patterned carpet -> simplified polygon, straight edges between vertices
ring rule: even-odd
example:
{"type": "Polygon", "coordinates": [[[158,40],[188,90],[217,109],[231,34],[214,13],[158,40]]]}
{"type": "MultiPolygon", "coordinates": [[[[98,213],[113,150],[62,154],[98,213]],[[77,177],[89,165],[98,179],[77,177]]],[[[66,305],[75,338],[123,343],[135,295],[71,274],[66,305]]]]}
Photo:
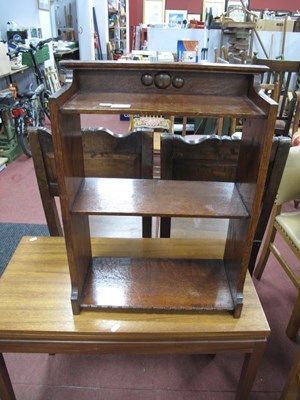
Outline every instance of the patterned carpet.
{"type": "Polygon", "coordinates": [[[19,242],[23,236],[49,236],[49,233],[47,225],[33,224],[4,223],[3,223],[0,223],[0,244],[1,242],[0,251],[0,277],[4,271],[16,248],[19,242]]]}

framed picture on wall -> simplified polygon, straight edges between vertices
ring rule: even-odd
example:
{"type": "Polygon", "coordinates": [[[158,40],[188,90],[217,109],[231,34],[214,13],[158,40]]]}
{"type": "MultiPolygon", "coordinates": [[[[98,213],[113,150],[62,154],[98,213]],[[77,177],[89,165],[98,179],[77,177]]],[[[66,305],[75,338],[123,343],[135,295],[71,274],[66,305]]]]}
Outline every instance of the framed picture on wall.
{"type": "Polygon", "coordinates": [[[160,24],[164,22],[165,0],[143,0],[143,24],[149,25],[150,24],[160,24]]]}
{"type": "Polygon", "coordinates": [[[165,23],[169,24],[173,24],[180,22],[181,23],[185,20],[187,20],[187,10],[166,10],[165,13],[165,23]]]}
{"type": "Polygon", "coordinates": [[[212,13],[213,17],[217,17],[221,16],[222,13],[223,15],[225,8],[225,0],[203,0],[203,8],[202,21],[205,21],[206,19],[206,14],[210,12],[210,8],[212,11],[212,13]]]}
{"type": "Polygon", "coordinates": [[[44,10],[50,10],[50,0],[38,0],[38,8],[44,10]]]}
{"type": "Polygon", "coordinates": [[[200,21],[201,21],[201,14],[188,14],[187,19],[189,21],[193,20],[200,21]]]}
{"type": "MultiPolygon", "coordinates": [[[[227,11],[230,6],[238,6],[242,7],[242,4],[240,0],[225,0],[225,11],[227,11]]],[[[250,4],[250,0],[244,0],[243,2],[246,8],[249,10],[250,4]]]]}
{"type": "Polygon", "coordinates": [[[261,19],[262,17],[263,11],[261,10],[251,10],[251,13],[255,14],[257,18],[257,19],[261,19]]]}

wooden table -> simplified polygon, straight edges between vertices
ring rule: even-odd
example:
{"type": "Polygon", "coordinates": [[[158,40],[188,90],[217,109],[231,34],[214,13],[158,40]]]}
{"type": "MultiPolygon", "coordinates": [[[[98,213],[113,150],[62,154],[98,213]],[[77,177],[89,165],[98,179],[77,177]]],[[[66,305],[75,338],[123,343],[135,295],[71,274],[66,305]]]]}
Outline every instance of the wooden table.
{"type": "MultiPolygon", "coordinates": [[[[261,360],[270,330],[250,277],[246,278],[244,307],[241,318],[236,319],[228,312],[195,314],[166,314],[115,312],[83,311],[78,315],[73,315],[70,300],[70,281],[65,249],[64,239],[56,237],[38,238],[24,237],[19,245],[0,282],[0,352],[25,353],[123,353],[164,354],[173,353],[186,354],[245,353],[245,358],[235,398],[243,400],[248,398],[259,364],[261,360]]],[[[134,243],[128,239],[92,239],[93,253],[97,255],[110,256],[123,256],[154,257],[165,256],[165,249],[170,250],[170,246],[166,244],[169,239],[134,239],[134,243]]],[[[185,258],[188,254],[190,258],[203,257],[204,250],[206,258],[214,258],[217,253],[222,253],[223,249],[221,243],[199,246],[198,239],[178,239],[178,243],[173,239],[173,247],[172,258],[185,258]]],[[[15,398],[4,360],[1,353],[0,358],[0,399],[11,400],[15,398]]]]}

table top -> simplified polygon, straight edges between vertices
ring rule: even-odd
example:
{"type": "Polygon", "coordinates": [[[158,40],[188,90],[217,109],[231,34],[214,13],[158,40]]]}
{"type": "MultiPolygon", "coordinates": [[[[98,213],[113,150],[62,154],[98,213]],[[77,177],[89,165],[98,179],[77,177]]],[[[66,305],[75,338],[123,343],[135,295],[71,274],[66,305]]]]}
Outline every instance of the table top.
{"type": "MultiPolygon", "coordinates": [[[[183,314],[183,313],[147,313],[83,311],[78,315],[72,315],[70,296],[71,287],[64,238],[54,237],[23,237],[6,270],[0,280],[0,342],[6,339],[23,340],[79,340],[83,341],[102,340],[128,341],[159,340],[189,341],[196,340],[266,339],[271,332],[250,276],[247,276],[244,291],[244,304],[241,318],[235,319],[230,312],[212,312],[183,314]]],[[[208,242],[199,247],[199,239],[125,239],[97,238],[92,240],[93,256],[170,257],[170,245],[173,258],[206,258],[222,257],[223,248],[219,240],[214,243],[208,242]]]]}
{"type": "Polygon", "coordinates": [[[62,57],[67,54],[71,54],[79,50],[79,47],[74,47],[76,48],[70,48],[61,50],[57,49],[54,53],[54,56],[58,58],[62,57]]]}
{"type": "Polygon", "coordinates": [[[11,71],[7,73],[3,74],[0,75],[0,79],[17,73],[27,70],[29,67],[25,65],[23,65],[19,68],[15,69],[11,69],[11,71]]]}

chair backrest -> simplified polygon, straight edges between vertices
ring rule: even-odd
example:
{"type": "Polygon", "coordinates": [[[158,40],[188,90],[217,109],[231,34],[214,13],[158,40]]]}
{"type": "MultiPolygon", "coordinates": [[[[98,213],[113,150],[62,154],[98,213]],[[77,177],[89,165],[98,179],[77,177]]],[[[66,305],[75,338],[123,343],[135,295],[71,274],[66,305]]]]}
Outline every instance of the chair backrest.
{"type": "MultiPolygon", "coordinates": [[[[97,129],[83,129],[82,134],[85,175],[91,177],[132,178],[140,178],[151,179],[153,172],[153,145],[152,132],[136,132],[125,135],[116,135],[102,127],[97,129]]],[[[39,128],[32,131],[29,136],[32,152],[33,161],[40,193],[50,234],[53,236],[60,236],[63,234],[54,197],[59,196],[56,167],[53,148],[52,136],[50,131],[44,128],[39,128]]]]}
{"type": "Polygon", "coordinates": [[[130,115],[130,123],[129,130],[144,128],[148,128],[158,132],[174,133],[174,116],[155,115],[151,115],[139,116],[130,115]]]}
{"type": "Polygon", "coordinates": [[[282,176],[278,190],[275,203],[277,205],[281,205],[285,202],[293,200],[300,198],[300,146],[295,146],[290,148],[289,153],[282,176]]]}
{"type": "MultiPolygon", "coordinates": [[[[174,116],[154,115],[146,115],[142,116],[134,115],[130,115],[129,133],[139,129],[149,129],[153,130],[153,150],[155,154],[160,154],[160,139],[161,133],[165,133],[174,134],[174,116]]],[[[159,172],[157,173],[155,169],[154,177],[159,176],[159,172]]]]}
{"type": "Polygon", "coordinates": [[[110,42],[107,42],[106,44],[107,54],[107,58],[108,60],[112,60],[114,59],[113,55],[113,51],[112,46],[110,42]]]}
{"type": "Polygon", "coordinates": [[[175,135],[170,136],[166,135],[162,135],[161,140],[161,178],[171,180],[187,180],[218,181],[234,181],[236,177],[239,151],[241,141],[235,140],[228,136],[209,135],[197,136],[194,142],[191,134],[185,138],[175,135]]]}
{"type": "Polygon", "coordinates": [[[293,127],[292,132],[293,134],[297,132],[299,130],[300,116],[300,92],[298,91],[294,93],[295,101],[296,101],[294,117],[293,122],[293,127]]]}
{"type": "MultiPolygon", "coordinates": [[[[162,135],[161,142],[161,179],[188,180],[221,181],[225,182],[235,181],[238,172],[237,167],[240,145],[240,140],[225,136],[220,137],[215,135],[198,137],[194,142],[176,135],[162,135]]],[[[271,152],[259,218],[256,230],[248,269],[252,273],[254,268],[256,259],[276,196],[290,147],[291,139],[286,137],[274,137],[271,152]]],[[[170,234],[170,220],[163,218],[161,224],[162,237],[168,237],[170,234]]]]}
{"type": "Polygon", "coordinates": [[[284,123],[282,127],[277,128],[277,134],[288,135],[293,116],[295,104],[295,100],[292,95],[293,91],[297,90],[299,85],[300,61],[279,60],[269,59],[261,59],[254,56],[252,63],[258,65],[266,65],[271,69],[262,75],[262,83],[266,85],[265,90],[269,90],[270,85],[274,85],[274,89],[272,97],[275,101],[279,103],[278,114],[278,118],[284,121],[284,123]]]}

